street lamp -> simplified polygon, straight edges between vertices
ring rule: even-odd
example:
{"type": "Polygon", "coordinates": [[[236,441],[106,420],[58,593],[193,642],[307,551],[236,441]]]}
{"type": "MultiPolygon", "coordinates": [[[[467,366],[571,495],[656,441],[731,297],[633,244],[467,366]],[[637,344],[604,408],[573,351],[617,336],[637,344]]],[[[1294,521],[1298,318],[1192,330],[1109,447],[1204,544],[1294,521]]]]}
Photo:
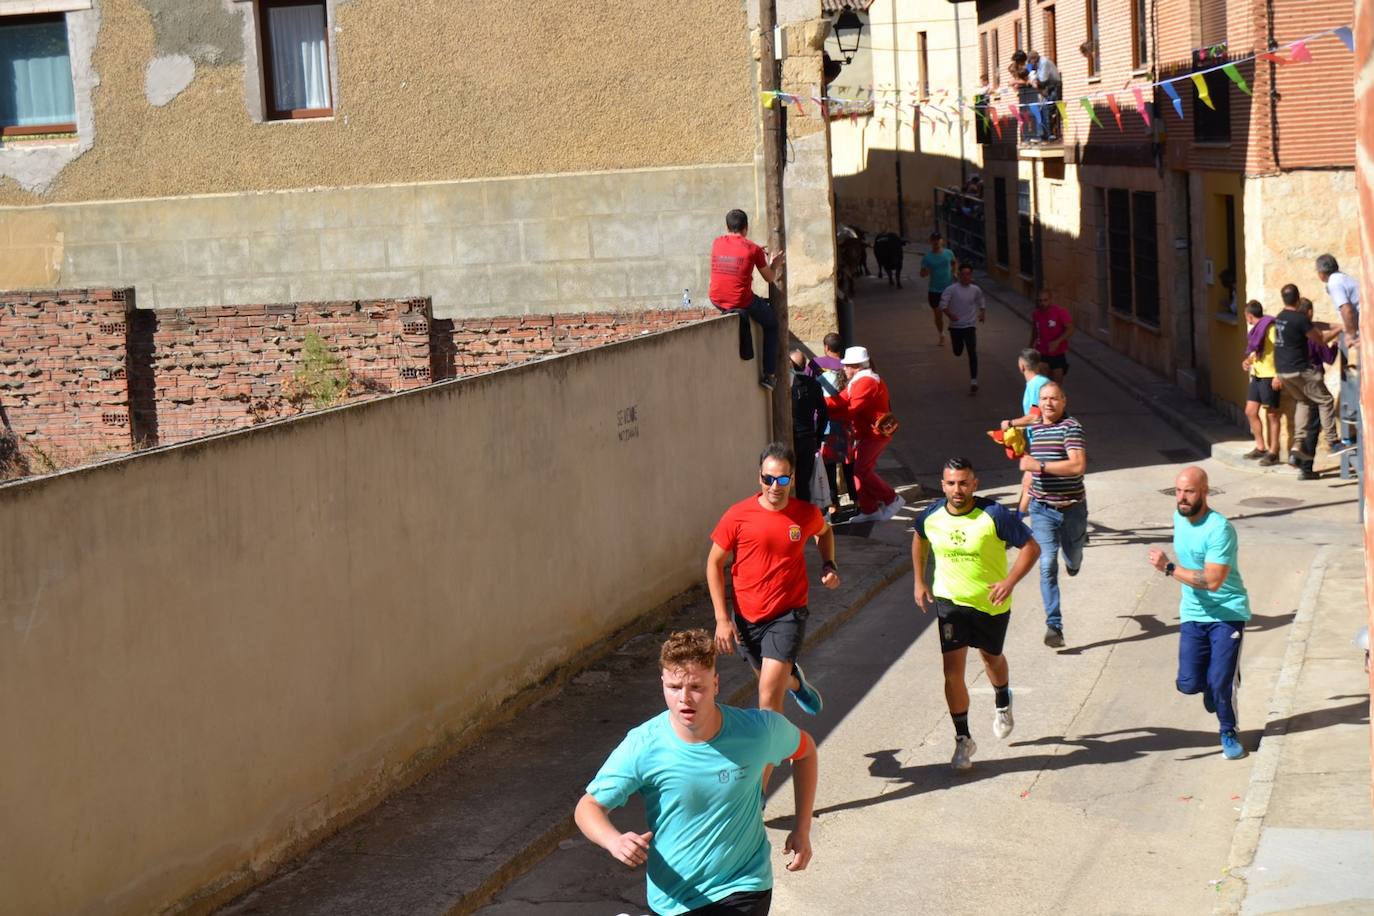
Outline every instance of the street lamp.
{"type": "Polygon", "coordinates": [[[846,65],[852,63],[859,47],[859,39],[863,29],[863,21],[853,9],[846,7],[836,20],[833,28],[840,51],[846,65]]]}

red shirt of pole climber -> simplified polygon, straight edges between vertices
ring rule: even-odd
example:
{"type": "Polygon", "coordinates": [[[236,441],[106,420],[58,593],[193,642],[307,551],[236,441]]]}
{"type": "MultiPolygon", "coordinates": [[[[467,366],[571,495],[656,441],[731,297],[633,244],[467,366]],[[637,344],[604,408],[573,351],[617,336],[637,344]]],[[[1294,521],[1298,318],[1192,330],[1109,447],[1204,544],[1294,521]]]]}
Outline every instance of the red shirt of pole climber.
{"type": "Polygon", "coordinates": [[[741,235],[728,234],[718,237],[713,243],[711,253],[711,272],[709,290],[709,300],[720,309],[745,309],[753,302],[752,277],[755,268],[766,269],[768,265],[764,249],[741,235]]]}
{"type": "Polygon", "coordinates": [[[756,623],[774,618],[792,609],[806,606],[809,593],[804,548],[807,541],[819,534],[825,527],[820,511],[813,503],[790,500],[782,510],[772,511],[760,505],[758,495],[754,494],[728,508],[711,535],[711,540],[723,550],[734,554],[732,577],[737,609],[746,620],[756,623]]]}

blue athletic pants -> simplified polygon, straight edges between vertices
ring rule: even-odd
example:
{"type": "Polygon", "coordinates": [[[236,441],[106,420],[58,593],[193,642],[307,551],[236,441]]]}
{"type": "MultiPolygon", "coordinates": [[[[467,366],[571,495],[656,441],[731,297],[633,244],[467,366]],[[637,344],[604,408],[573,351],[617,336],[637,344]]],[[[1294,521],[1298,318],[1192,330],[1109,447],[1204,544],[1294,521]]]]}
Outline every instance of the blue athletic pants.
{"type": "Polygon", "coordinates": [[[1214,701],[1221,732],[1237,729],[1237,707],[1236,696],[1240,683],[1239,664],[1245,621],[1200,622],[1186,621],[1181,624],[1177,689],[1184,694],[1197,694],[1209,689],[1214,701]]]}

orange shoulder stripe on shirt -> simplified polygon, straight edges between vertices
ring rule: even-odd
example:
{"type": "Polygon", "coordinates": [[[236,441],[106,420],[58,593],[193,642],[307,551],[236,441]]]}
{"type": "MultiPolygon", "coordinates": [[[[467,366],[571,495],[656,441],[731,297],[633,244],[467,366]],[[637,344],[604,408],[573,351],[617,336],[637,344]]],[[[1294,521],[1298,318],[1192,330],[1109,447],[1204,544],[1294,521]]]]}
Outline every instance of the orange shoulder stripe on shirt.
{"type": "Polygon", "coordinates": [[[793,761],[805,757],[815,749],[814,741],[806,730],[801,730],[799,744],[797,750],[790,756],[786,759],[793,761]]]}

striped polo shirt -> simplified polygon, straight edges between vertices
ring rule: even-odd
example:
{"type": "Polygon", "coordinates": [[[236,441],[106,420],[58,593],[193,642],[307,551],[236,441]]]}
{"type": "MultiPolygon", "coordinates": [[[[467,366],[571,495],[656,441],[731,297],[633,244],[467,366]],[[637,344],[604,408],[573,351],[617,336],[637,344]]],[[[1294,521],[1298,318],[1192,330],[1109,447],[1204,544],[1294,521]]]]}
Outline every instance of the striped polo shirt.
{"type": "MultiPolygon", "coordinates": [[[[1071,417],[1066,417],[1055,423],[1030,426],[1030,440],[1029,453],[1032,458],[1048,463],[1067,459],[1071,450],[1086,451],[1086,446],[1083,428],[1077,420],[1071,417]]],[[[1083,500],[1086,496],[1083,475],[1061,476],[1032,472],[1031,497],[1053,507],[1065,506],[1083,500]]]]}

